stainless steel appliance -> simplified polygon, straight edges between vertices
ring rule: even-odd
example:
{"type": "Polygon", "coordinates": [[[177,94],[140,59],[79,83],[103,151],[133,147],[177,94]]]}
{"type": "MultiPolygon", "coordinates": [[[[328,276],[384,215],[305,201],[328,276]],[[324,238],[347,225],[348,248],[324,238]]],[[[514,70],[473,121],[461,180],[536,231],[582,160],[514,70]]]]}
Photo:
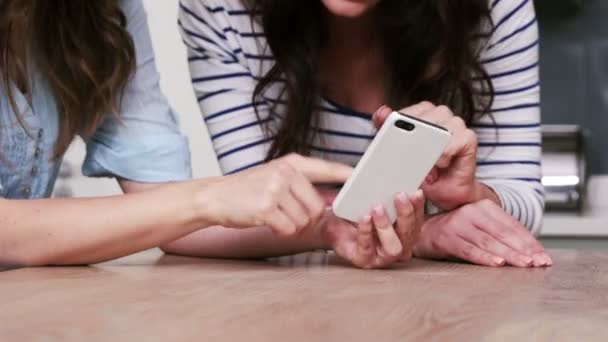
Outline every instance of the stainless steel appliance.
{"type": "Polygon", "coordinates": [[[587,182],[587,159],[585,155],[585,135],[578,125],[544,125],[542,129],[543,141],[542,168],[542,182],[545,187],[546,197],[546,210],[581,210],[584,204],[587,182]]]}

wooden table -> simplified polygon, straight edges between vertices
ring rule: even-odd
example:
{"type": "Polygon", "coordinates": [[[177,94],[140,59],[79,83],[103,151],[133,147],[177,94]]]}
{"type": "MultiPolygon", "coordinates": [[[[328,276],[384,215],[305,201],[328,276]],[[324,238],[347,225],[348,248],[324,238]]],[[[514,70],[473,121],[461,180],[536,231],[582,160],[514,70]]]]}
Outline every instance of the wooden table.
{"type": "Polygon", "coordinates": [[[515,341],[542,340],[608,341],[608,252],[596,251],[552,250],[556,266],[546,269],[485,268],[462,264],[415,260],[408,265],[389,270],[365,271],[344,267],[332,254],[314,253],[260,262],[244,261],[208,260],[163,255],[157,251],[150,251],[98,266],[20,269],[0,273],[0,341],[54,340],[81,341],[371,341],[515,341]]]}

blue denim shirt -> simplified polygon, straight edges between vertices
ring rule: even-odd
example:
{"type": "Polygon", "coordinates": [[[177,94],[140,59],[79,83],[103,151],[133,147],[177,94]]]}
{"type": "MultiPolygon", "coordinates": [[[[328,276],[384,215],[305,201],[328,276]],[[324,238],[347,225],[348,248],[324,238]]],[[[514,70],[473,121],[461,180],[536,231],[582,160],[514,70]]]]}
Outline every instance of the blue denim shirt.
{"type": "MultiPolygon", "coordinates": [[[[135,43],[137,59],[137,69],[125,91],[120,110],[120,120],[110,114],[87,143],[87,153],[82,172],[87,176],[102,177],[117,177],[140,182],[165,182],[191,178],[190,158],[187,141],[179,131],[176,116],[169,106],[159,87],[159,76],[156,69],[146,16],[141,0],[123,0],[121,4],[128,21],[128,29],[135,43]]],[[[61,160],[52,159],[54,146],[57,140],[59,123],[55,102],[48,85],[40,75],[34,74],[30,101],[15,88],[13,92],[21,117],[20,123],[3,89],[0,89],[0,145],[2,149],[0,156],[0,197],[18,199],[50,197],[57,175],[61,160]]]]}

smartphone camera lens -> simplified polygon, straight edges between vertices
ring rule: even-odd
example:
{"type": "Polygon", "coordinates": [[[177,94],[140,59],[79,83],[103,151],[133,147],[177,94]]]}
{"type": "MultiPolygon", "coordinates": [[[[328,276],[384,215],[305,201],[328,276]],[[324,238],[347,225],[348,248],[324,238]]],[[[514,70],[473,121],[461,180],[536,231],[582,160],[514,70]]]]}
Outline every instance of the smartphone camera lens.
{"type": "Polygon", "coordinates": [[[401,120],[397,120],[399,121],[396,121],[395,126],[401,129],[405,130],[409,132],[413,131],[415,129],[415,125],[409,122],[401,120]]]}

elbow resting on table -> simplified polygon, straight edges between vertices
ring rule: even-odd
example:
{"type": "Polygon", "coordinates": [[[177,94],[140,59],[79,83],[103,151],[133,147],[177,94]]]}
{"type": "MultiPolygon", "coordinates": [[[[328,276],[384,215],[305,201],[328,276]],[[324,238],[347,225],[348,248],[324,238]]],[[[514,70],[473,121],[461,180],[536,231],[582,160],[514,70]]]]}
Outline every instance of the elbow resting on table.
{"type": "Polygon", "coordinates": [[[181,254],[183,253],[182,249],[181,249],[174,244],[176,243],[171,242],[170,243],[166,243],[159,246],[159,249],[166,254],[181,254]]]}

